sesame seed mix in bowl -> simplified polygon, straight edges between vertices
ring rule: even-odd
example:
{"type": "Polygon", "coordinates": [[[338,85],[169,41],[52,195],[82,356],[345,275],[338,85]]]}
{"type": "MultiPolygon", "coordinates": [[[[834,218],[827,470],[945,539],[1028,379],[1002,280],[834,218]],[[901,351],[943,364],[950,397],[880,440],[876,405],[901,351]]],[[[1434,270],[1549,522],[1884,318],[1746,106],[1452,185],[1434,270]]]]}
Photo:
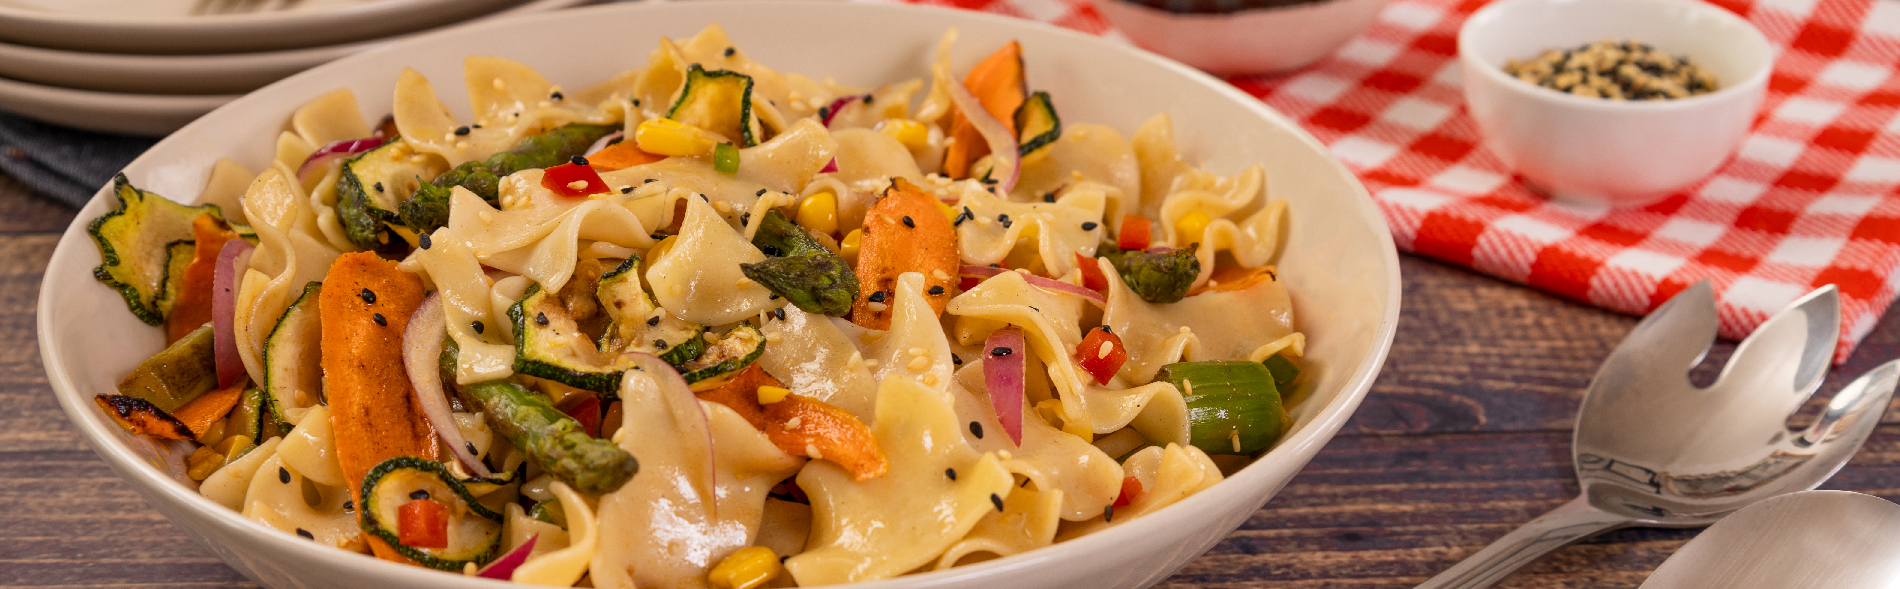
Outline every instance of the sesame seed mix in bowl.
{"type": "Polygon", "coordinates": [[[1620,100],[1669,100],[1712,92],[1719,88],[1715,76],[1686,56],[1671,56],[1646,43],[1629,39],[1618,41],[1608,39],[1565,50],[1550,49],[1529,60],[1509,60],[1504,67],[1505,72],[1523,81],[1575,95],[1620,100]]]}

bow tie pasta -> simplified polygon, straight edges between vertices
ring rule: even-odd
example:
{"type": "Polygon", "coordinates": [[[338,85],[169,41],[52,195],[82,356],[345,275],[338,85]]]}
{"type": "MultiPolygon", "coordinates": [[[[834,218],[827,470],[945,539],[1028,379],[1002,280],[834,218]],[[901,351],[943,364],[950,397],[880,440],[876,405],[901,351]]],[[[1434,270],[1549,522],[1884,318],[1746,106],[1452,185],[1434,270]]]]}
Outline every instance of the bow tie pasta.
{"type": "Polygon", "coordinates": [[[347,88],[314,99],[293,114],[264,170],[219,161],[197,206],[178,205],[117,178],[117,208],[89,226],[105,261],[96,274],[171,343],[97,401],[127,431],[192,446],[185,476],[207,497],[266,525],[335,548],[455,572],[555,586],[743,589],[867,581],[1014,555],[1156,513],[1269,451],[1287,428],[1305,340],[1273,264],[1287,207],[1269,197],[1258,165],[1226,177],[1197,168],[1177,149],[1165,114],[1132,131],[1059,118],[1063,88],[1035,89],[1013,42],[958,76],[947,58],[954,31],[944,37],[928,77],[864,89],[776,70],[742,51],[714,24],[687,40],[664,40],[644,61],[593,87],[568,89],[505,57],[469,56],[463,72],[473,118],[450,115],[425,74],[405,69],[394,84],[392,113],[373,126],[347,88]]]}

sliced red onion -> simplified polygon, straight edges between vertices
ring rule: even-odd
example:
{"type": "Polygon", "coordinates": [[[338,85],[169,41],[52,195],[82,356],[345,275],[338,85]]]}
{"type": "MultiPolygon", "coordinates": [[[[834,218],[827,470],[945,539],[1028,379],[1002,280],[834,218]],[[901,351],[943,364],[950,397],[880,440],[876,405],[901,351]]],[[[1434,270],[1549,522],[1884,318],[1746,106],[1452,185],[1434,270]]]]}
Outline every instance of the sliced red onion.
{"type": "MultiPolygon", "coordinates": [[[[1106,304],[1106,299],[1105,295],[1082,286],[1027,273],[1020,273],[1027,282],[1034,286],[1047,290],[1080,296],[1099,304],[1106,304]]],[[[1014,270],[993,267],[966,265],[959,268],[959,275],[976,276],[985,278],[997,276],[1005,272],[1014,272],[1014,270]]]]}
{"type": "MultiPolygon", "coordinates": [[[[704,440],[704,477],[690,482],[706,503],[709,513],[717,517],[717,499],[715,493],[715,480],[716,464],[714,458],[713,435],[704,408],[687,383],[671,365],[651,354],[630,352],[632,369],[646,373],[656,385],[658,401],[664,403],[673,417],[688,464],[697,460],[691,454],[700,449],[687,442],[691,440],[704,440]]],[[[624,387],[620,394],[624,402],[639,403],[638,396],[624,387]]]]}
{"type": "Polygon", "coordinates": [[[502,580],[510,580],[516,569],[526,562],[538,540],[539,534],[534,534],[520,545],[485,566],[476,573],[477,577],[502,580]]]}
{"type": "Polygon", "coordinates": [[[1019,327],[1011,326],[993,331],[985,342],[983,368],[985,384],[998,420],[1013,442],[1020,447],[1022,438],[1026,361],[1027,350],[1023,332],[1019,327]]]}
{"type": "Polygon", "coordinates": [[[230,239],[221,246],[214,271],[212,311],[213,315],[215,363],[220,388],[230,387],[247,374],[238,350],[236,335],[236,291],[240,284],[242,275],[248,268],[248,261],[255,246],[242,239],[230,239]]]}
{"type": "Polygon", "coordinates": [[[493,474],[474,454],[456,424],[439,372],[439,358],[441,354],[446,321],[439,293],[432,293],[424,299],[415,312],[405,330],[403,338],[403,363],[420,407],[440,438],[469,472],[478,477],[489,477],[493,474]]]}
{"type": "Polygon", "coordinates": [[[990,178],[998,180],[997,194],[1006,195],[1015,185],[1020,175],[1020,155],[1015,137],[1008,127],[988,112],[974,95],[960,82],[954,81],[947,86],[952,101],[984,138],[990,149],[992,160],[992,171],[990,178]],[[996,167],[1006,166],[1008,170],[1007,176],[998,179],[994,173],[996,167]]]}
{"type": "Polygon", "coordinates": [[[617,131],[599,139],[591,145],[584,151],[584,155],[591,155],[605,148],[610,145],[616,140],[624,136],[624,131],[617,131]]]}
{"type": "Polygon", "coordinates": [[[828,106],[821,121],[824,126],[828,128],[841,109],[855,101],[861,100],[869,95],[851,95],[836,99],[828,106]]]}
{"type": "Polygon", "coordinates": [[[378,137],[339,140],[330,143],[313,152],[300,166],[297,175],[302,176],[319,163],[335,157],[360,153],[381,146],[385,139],[378,137]]]}
{"type": "Polygon", "coordinates": [[[834,156],[820,171],[820,173],[836,173],[839,169],[836,158],[834,156]]]}

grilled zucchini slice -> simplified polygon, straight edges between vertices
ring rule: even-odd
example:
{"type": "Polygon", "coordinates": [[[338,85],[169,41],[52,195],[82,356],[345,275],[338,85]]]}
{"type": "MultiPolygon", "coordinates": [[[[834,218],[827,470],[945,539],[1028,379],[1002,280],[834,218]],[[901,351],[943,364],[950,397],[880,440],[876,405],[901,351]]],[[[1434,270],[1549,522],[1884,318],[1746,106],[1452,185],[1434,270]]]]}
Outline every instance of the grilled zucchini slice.
{"type": "Polygon", "coordinates": [[[696,391],[710,390],[717,387],[752,364],[763,354],[767,342],[760,330],[749,325],[741,324],[728,331],[696,358],[681,367],[682,377],[696,391]]]}
{"type": "Polygon", "coordinates": [[[336,212],[348,239],[360,248],[373,249],[380,245],[385,224],[401,224],[398,205],[408,199],[423,184],[449,170],[446,162],[438,156],[419,153],[399,137],[379,147],[364,152],[346,161],[336,184],[337,199],[336,212]]]}
{"type": "MultiPolygon", "coordinates": [[[[223,217],[216,205],[186,206],[134,187],[123,173],[114,178],[114,195],[118,202],[117,208],[93,220],[86,229],[100,249],[102,263],[94,269],[94,277],[119,292],[132,313],[147,324],[160,326],[170,305],[167,279],[178,242],[191,243],[193,220],[203,213],[223,217]]],[[[188,251],[181,259],[187,264],[191,257],[188,251]]],[[[175,282],[169,288],[176,290],[175,282]]]]}
{"type": "Polygon", "coordinates": [[[516,343],[515,373],[556,381],[572,387],[610,394],[618,390],[621,373],[631,365],[629,361],[616,361],[617,355],[603,354],[583,332],[555,293],[544,290],[537,284],[529,287],[524,296],[509,308],[508,314],[513,323],[516,343]]]}
{"type": "Polygon", "coordinates": [[[626,260],[613,270],[602,276],[597,289],[597,299],[609,318],[609,323],[599,342],[599,349],[614,354],[631,351],[653,354],[675,367],[682,366],[705,350],[704,326],[676,318],[658,305],[649,293],[645,292],[639,278],[640,257],[633,257],[626,260]]]}
{"type": "Polygon", "coordinates": [[[313,281],[306,284],[301,295],[283,314],[265,339],[263,350],[264,384],[270,413],[282,419],[288,409],[307,409],[323,402],[320,358],[318,354],[321,331],[317,301],[322,283],[313,281]]]}
{"type": "Polygon", "coordinates": [[[1019,139],[1019,154],[1025,156],[1056,141],[1061,136],[1061,122],[1052,103],[1050,96],[1046,91],[1036,91],[1030,95],[1016,111],[1013,116],[1019,139]]]}
{"type": "Polygon", "coordinates": [[[494,558],[501,538],[502,515],[483,505],[442,463],[414,457],[399,456],[383,461],[369,471],[362,484],[361,526],[364,531],[385,541],[398,552],[424,566],[449,571],[461,571],[468,562],[481,565],[494,558]],[[437,501],[448,507],[450,512],[448,546],[441,548],[420,548],[402,545],[398,532],[399,511],[406,503],[419,500],[437,501]]]}
{"type": "Polygon", "coordinates": [[[679,96],[665,117],[719,134],[743,147],[753,146],[763,139],[763,131],[759,120],[752,108],[753,79],[749,76],[728,70],[708,71],[695,62],[689,68],[679,96]]]}

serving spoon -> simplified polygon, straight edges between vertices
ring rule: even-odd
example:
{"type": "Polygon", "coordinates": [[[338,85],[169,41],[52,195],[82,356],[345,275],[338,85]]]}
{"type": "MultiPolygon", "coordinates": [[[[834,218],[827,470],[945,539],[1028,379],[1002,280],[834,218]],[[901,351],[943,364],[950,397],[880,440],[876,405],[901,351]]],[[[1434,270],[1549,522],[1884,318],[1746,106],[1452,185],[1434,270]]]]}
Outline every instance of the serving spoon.
{"type": "Polygon", "coordinates": [[[1553,550],[1606,531],[1627,527],[1689,528],[1709,525],[1744,506],[1778,495],[1816,488],[1846,463],[1871,433],[1894,392],[1894,378],[1863,377],[1834,396],[1814,424],[1802,431],[1791,431],[1786,422],[1821,385],[1835,350],[1840,324],[1838,291],[1831,285],[1804,295],[1764,323],[1738,346],[1714,383],[1704,389],[1690,382],[1689,371],[1700,363],[1714,340],[1718,318],[1712,288],[1704,281],[1682,291],[1638,324],[1608,357],[1590,383],[1575,428],[1572,453],[1581,488],[1580,496],[1520,527],[1422,585],[1419,589],[1473,589],[1492,585],[1520,567],[1553,550]]]}
{"type": "MultiPolygon", "coordinates": [[[[1742,509],[1705,530],[1663,562],[1643,584],[1641,589],[1890,589],[1900,586],[1900,506],[1871,495],[1842,491],[1804,491],[1772,498],[1742,509]]],[[[1884,365],[1890,379],[1900,362],[1884,365]]]]}

